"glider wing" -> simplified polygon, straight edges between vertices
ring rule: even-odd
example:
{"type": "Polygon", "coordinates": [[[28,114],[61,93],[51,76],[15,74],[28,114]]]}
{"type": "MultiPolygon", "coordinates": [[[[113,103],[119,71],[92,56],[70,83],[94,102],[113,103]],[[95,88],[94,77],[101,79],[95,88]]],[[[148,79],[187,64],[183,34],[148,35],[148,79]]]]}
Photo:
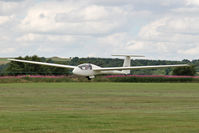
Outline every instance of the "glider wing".
{"type": "Polygon", "coordinates": [[[65,68],[69,68],[73,69],[77,66],[64,65],[60,64],[48,63],[41,62],[31,61],[24,60],[14,59],[9,59],[7,60],[18,62],[28,63],[32,64],[36,64],[49,66],[58,67],[65,68]]]}
{"type": "Polygon", "coordinates": [[[102,68],[98,68],[92,69],[95,71],[105,71],[120,70],[125,70],[140,69],[149,69],[160,68],[175,67],[181,67],[190,66],[187,64],[180,64],[176,65],[162,65],[148,66],[138,66],[124,67],[112,67],[102,68]]]}

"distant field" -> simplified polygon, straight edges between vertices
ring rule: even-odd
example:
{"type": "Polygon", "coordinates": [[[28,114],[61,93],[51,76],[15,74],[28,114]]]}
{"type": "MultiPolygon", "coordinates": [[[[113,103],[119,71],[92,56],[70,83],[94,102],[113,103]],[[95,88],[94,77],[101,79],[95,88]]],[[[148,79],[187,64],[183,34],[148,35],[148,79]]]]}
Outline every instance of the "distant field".
{"type": "Polygon", "coordinates": [[[7,59],[9,58],[0,58],[0,61],[9,61],[7,59]]]}
{"type": "MultiPolygon", "coordinates": [[[[48,59],[51,59],[56,62],[64,62],[70,60],[69,58],[65,58],[55,57],[52,57],[48,59]]],[[[0,65],[5,64],[6,64],[10,61],[6,60],[9,58],[0,58],[0,65]]],[[[14,56],[13,58],[15,58],[14,56]]]]}
{"type": "Polygon", "coordinates": [[[54,57],[49,58],[56,62],[63,62],[71,60],[68,58],[66,58],[54,57]]]}
{"type": "Polygon", "coordinates": [[[9,58],[0,58],[0,65],[5,64],[6,64],[10,61],[6,60],[9,58]]]}
{"type": "Polygon", "coordinates": [[[107,133],[199,133],[199,84],[195,83],[115,83],[17,83],[12,84],[0,84],[0,132],[5,133],[102,133],[100,132],[107,133]]]}

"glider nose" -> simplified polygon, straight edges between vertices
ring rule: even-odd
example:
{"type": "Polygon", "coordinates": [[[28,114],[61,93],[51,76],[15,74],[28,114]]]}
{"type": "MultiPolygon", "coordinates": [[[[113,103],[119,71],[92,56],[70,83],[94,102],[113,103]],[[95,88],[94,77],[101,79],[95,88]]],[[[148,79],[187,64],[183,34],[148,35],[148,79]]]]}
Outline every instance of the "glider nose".
{"type": "Polygon", "coordinates": [[[73,74],[78,75],[79,74],[79,70],[78,69],[80,68],[75,67],[77,68],[73,68],[75,69],[72,71],[73,74]]]}

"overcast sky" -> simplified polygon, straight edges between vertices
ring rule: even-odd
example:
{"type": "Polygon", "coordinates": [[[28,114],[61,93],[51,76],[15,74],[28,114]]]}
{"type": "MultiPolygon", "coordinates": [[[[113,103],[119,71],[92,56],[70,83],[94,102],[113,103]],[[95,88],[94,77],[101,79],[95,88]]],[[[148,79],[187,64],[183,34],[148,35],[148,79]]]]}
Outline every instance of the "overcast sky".
{"type": "Polygon", "coordinates": [[[35,55],[49,57],[55,56],[66,57],[72,57],[76,56],[83,57],[110,57],[111,54],[140,54],[152,59],[167,59],[171,60],[192,59],[199,59],[199,0],[0,0],[0,57],[9,57],[16,56],[35,55]]]}

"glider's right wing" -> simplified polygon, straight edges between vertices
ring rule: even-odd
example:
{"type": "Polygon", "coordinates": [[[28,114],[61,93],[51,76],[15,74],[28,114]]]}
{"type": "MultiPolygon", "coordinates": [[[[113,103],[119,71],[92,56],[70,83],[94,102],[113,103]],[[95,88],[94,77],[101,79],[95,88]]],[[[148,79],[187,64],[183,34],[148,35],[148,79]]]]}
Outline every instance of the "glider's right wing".
{"type": "Polygon", "coordinates": [[[100,68],[96,68],[92,70],[97,71],[106,71],[121,70],[131,70],[136,69],[134,70],[139,69],[152,69],[161,68],[176,67],[181,67],[190,66],[187,64],[180,64],[176,65],[162,65],[148,66],[138,66],[124,67],[114,67],[100,68]]]}
{"type": "Polygon", "coordinates": [[[9,59],[7,60],[18,62],[28,63],[32,64],[36,64],[49,66],[58,67],[65,68],[69,68],[73,69],[77,66],[64,65],[60,64],[48,63],[41,62],[31,61],[24,60],[14,59],[9,59]]]}

